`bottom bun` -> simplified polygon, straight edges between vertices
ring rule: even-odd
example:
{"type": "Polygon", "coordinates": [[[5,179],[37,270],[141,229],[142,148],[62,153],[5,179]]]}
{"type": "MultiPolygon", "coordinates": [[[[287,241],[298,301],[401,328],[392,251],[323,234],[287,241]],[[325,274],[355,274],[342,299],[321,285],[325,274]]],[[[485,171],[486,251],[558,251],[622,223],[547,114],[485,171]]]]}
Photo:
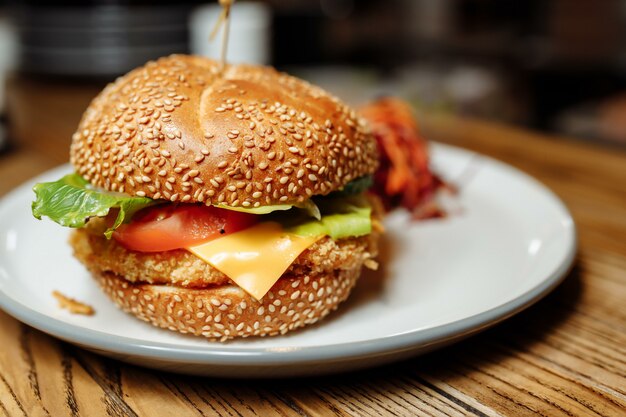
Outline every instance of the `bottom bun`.
{"type": "Polygon", "coordinates": [[[361,263],[357,267],[346,269],[337,269],[329,273],[291,277],[283,275],[260,302],[235,285],[223,285],[198,289],[159,285],[132,283],[111,272],[91,271],[107,295],[122,309],[153,325],[171,330],[222,341],[237,337],[262,336],[274,336],[314,323],[327,315],[348,297],[361,272],[361,263]]]}

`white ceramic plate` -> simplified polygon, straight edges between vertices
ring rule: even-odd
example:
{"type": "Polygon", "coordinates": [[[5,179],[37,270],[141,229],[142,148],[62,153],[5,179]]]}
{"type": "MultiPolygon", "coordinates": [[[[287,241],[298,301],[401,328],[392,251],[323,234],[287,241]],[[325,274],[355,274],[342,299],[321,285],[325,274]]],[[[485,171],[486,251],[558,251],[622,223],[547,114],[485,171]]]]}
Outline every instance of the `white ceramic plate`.
{"type": "Polygon", "coordinates": [[[0,204],[0,307],[23,322],[52,335],[90,350],[136,364],[177,372],[232,377],[259,377],[310,375],[373,366],[425,352],[460,339],[491,326],[529,306],[554,288],[566,274],[574,257],[576,244],[575,227],[571,216],[558,198],[536,180],[500,162],[453,147],[434,145],[433,164],[442,177],[459,183],[461,190],[457,203],[459,211],[444,219],[412,223],[403,212],[392,213],[386,220],[388,232],[383,244],[382,270],[363,275],[350,299],[337,311],[317,325],[285,336],[220,344],[155,328],[120,311],[106,298],[82,266],[74,259],[66,242],[69,231],[47,220],[37,221],[30,215],[31,187],[35,182],[54,180],[71,169],[64,165],[28,182],[5,197],[0,204]],[[59,308],[51,294],[54,289],[92,305],[98,313],[91,317],[73,315],[59,308]]]}

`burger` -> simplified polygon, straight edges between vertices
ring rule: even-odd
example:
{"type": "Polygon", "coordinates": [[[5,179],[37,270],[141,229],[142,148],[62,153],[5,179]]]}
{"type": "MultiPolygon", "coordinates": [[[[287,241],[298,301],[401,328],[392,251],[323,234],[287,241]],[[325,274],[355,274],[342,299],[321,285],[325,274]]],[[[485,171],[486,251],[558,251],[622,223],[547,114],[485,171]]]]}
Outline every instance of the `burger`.
{"type": "Polygon", "coordinates": [[[316,86],[268,67],[230,64],[222,70],[218,62],[200,57],[176,55],[154,61],[134,70],[107,86],[89,105],[72,140],[69,156],[75,172],[53,182],[35,184],[34,217],[46,216],[61,225],[74,228],[69,241],[78,260],[83,263],[107,295],[123,310],[160,328],[222,341],[239,337],[278,335],[319,321],[348,297],[364,267],[375,268],[381,215],[380,203],[368,192],[378,162],[377,145],[366,124],[344,103],[316,86]]]}

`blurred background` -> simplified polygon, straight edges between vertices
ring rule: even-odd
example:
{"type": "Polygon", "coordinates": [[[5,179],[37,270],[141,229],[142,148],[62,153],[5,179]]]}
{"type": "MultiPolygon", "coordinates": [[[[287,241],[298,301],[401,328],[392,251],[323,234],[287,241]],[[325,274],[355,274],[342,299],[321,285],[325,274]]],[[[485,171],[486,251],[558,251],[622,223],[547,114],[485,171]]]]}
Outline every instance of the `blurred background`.
{"type": "MultiPolygon", "coordinates": [[[[238,1],[233,8],[228,60],[270,64],[321,85],[355,105],[385,93],[405,97],[423,111],[462,115],[512,124],[618,146],[626,145],[626,0],[294,0],[238,1]]],[[[85,107],[107,82],[150,59],[177,52],[219,57],[219,40],[210,43],[207,39],[219,12],[218,2],[188,1],[76,0],[72,1],[0,0],[0,149],[36,141],[52,148],[68,143],[85,107]]]]}

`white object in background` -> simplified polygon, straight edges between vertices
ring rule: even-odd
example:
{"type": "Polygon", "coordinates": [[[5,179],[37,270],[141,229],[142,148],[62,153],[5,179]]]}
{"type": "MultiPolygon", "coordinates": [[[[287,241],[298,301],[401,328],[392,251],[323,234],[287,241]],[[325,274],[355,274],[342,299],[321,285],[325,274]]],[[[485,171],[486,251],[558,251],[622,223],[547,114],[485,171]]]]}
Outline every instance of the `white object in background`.
{"type": "MultiPolygon", "coordinates": [[[[0,117],[4,113],[5,107],[5,87],[7,74],[14,68],[16,60],[16,40],[12,28],[4,16],[0,16],[0,117]]],[[[0,150],[6,145],[6,131],[1,118],[0,120],[0,150]]]]}
{"type": "MultiPolygon", "coordinates": [[[[229,39],[227,55],[227,62],[234,63],[268,64],[270,57],[270,34],[271,14],[268,6],[261,3],[242,3],[236,2],[231,9],[231,17],[229,39]]],[[[196,8],[190,17],[190,31],[191,53],[204,56],[217,60],[221,57],[221,38],[222,34],[221,30],[211,42],[209,38],[221,11],[221,6],[216,3],[196,8]]]]}
{"type": "Polygon", "coordinates": [[[456,103],[463,104],[474,103],[484,99],[495,95],[501,87],[499,80],[493,72],[485,68],[466,66],[460,66],[452,70],[445,79],[444,84],[447,95],[453,98],[456,103]]]}
{"type": "Polygon", "coordinates": [[[4,106],[5,102],[4,98],[5,80],[7,74],[14,68],[16,59],[16,42],[14,33],[6,18],[0,15],[0,114],[2,114],[4,110],[4,106]]]}

